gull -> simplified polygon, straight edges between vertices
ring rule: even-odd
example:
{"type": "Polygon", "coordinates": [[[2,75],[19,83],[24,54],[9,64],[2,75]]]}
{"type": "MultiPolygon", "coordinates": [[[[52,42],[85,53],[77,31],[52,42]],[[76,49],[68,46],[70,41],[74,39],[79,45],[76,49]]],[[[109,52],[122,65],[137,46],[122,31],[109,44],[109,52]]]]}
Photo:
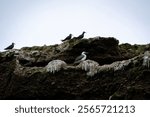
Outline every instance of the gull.
{"type": "Polygon", "coordinates": [[[86,60],[87,56],[86,54],[89,53],[84,51],[83,51],[80,56],[79,56],[75,59],[74,64],[79,63],[85,60],[86,60]]]}
{"type": "Polygon", "coordinates": [[[67,36],[64,40],[60,40],[62,41],[65,42],[63,41],[70,40],[72,36],[72,34],[69,34],[69,36],[67,36]]]}
{"type": "Polygon", "coordinates": [[[4,50],[9,50],[14,48],[14,44],[16,43],[12,43],[12,44],[5,48],[4,50]]]}
{"type": "Polygon", "coordinates": [[[85,33],[87,32],[83,31],[83,33],[77,37],[74,38],[77,39],[82,39],[83,38],[85,33]]]}

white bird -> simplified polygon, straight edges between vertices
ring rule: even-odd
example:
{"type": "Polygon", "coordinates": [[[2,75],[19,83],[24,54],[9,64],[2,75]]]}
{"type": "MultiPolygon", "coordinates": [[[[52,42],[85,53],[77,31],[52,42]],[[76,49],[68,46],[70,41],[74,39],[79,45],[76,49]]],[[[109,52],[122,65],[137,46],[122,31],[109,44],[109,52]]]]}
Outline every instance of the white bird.
{"type": "Polygon", "coordinates": [[[80,56],[79,56],[75,59],[74,64],[79,63],[85,60],[86,60],[87,56],[86,54],[89,53],[84,51],[83,51],[80,56]]]}

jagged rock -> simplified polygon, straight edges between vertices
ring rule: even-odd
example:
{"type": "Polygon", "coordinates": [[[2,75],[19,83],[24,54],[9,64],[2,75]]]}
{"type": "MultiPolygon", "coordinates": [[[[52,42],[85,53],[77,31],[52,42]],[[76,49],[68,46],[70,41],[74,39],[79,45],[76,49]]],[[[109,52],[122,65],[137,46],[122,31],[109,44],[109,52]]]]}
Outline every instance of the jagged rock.
{"type": "Polygon", "coordinates": [[[17,50],[8,51],[0,52],[0,99],[150,99],[150,81],[149,54],[146,54],[150,51],[149,49],[149,45],[136,45],[124,44],[118,45],[119,41],[112,37],[107,38],[101,37],[94,37],[94,38],[78,40],[72,39],[61,44],[57,45],[47,46],[43,46],[25,47],[21,49],[17,50]],[[88,51],[87,60],[82,62],[78,65],[73,65],[74,59],[83,51],[88,51]]]}

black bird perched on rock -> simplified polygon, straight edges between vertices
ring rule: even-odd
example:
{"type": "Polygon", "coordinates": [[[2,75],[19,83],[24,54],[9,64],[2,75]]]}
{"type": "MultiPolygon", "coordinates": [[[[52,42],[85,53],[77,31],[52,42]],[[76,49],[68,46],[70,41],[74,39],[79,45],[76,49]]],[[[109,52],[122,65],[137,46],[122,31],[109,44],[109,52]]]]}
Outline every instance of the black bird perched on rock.
{"type": "Polygon", "coordinates": [[[11,45],[4,49],[5,50],[13,49],[14,48],[14,44],[16,43],[12,43],[11,45]]]}
{"type": "Polygon", "coordinates": [[[84,37],[84,33],[86,33],[84,30],[83,33],[77,37],[74,38],[77,39],[82,39],[84,37]]]}
{"type": "Polygon", "coordinates": [[[85,60],[86,60],[87,56],[86,54],[88,54],[88,52],[83,51],[80,56],[79,56],[75,59],[74,64],[79,63],[85,60]]]}
{"type": "Polygon", "coordinates": [[[70,40],[72,38],[72,34],[68,34],[70,35],[68,36],[63,40],[60,41],[63,41],[70,40]]]}

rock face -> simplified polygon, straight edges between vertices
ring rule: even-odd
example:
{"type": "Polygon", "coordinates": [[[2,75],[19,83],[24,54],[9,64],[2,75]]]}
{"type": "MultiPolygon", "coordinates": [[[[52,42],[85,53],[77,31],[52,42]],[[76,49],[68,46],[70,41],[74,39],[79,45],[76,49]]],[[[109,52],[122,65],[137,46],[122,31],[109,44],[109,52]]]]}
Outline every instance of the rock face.
{"type": "Polygon", "coordinates": [[[82,39],[83,40],[72,39],[63,43],[59,45],[45,46],[40,47],[36,46],[32,47],[25,47],[19,50],[14,50],[2,52],[0,54],[0,99],[107,99],[150,99],[150,55],[149,53],[150,49],[150,45],[137,45],[123,44],[119,45],[119,41],[112,37],[107,38],[101,37],[94,37],[96,38],[82,39]],[[90,54],[87,55],[87,60],[80,63],[76,65],[73,63],[76,57],[81,54],[82,51],[86,51],[90,54]]]}

